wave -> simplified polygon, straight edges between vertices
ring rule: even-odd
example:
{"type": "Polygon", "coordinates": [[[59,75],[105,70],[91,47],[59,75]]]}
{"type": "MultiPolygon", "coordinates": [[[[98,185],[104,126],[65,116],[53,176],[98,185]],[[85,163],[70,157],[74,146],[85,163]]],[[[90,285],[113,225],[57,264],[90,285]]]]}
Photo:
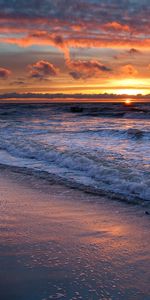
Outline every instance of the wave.
{"type": "Polygon", "coordinates": [[[142,120],[117,118],[95,117],[84,115],[84,110],[81,117],[81,112],[70,112],[70,107],[63,105],[63,107],[54,105],[50,106],[43,105],[33,106],[8,107],[9,114],[3,114],[0,123],[0,164],[16,168],[25,172],[33,172],[51,180],[88,191],[122,199],[133,202],[138,201],[150,201],[150,195],[150,123],[148,119],[142,120]]]}
{"type": "Polygon", "coordinates": [[[65,152],[60,152],[57,150],[52,149],[48,151],[44,151],[40,148],[38,152],[32,149],[23,148],[22,151],[10,149],[10,153],[3,150],[0,151],[0,163],[6,164],[12,166],[29,169],[37,172],[45,172],[46,176],[54,177],[56,182],[60,180],[65,184],[86,190],[97,193],[104,194],[111,196],[119,197],[128,201],[135,200],[150,200],[150,190],[149,186],[150,180],[150,176],[149,172],[141,172],[141,170],[135,170],[127,165],[123,162],[115,162],[107,160],[101,153],[101,157],[92,155],[87,153],[65,152]]]}

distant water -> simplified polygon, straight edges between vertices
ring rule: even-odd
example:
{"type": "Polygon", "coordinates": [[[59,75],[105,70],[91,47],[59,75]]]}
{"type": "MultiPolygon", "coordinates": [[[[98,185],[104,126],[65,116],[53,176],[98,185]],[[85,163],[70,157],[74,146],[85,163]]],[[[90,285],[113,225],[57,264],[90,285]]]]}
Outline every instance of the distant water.
{"type": "Polygon", "coordinates": [[[150,200],[150,104],[136,104],[133,106],[125,106],[122,104],[104,104],[99,104],[9,104],[0,104],[0,164],[20,167],[26,169],[35,170],[43,173],[56,181],[60,181],[77,188],[80,188],[94,192],[114,195],[126,200],[150,200]]]}

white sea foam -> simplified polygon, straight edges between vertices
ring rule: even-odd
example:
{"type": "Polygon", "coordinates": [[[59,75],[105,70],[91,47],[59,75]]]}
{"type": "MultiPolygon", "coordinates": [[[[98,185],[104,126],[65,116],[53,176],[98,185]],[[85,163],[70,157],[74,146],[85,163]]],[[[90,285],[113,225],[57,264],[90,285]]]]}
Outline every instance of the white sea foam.
{"type": "Polygon", "coordinates": [[[0,112],[7,109],[7,115],[3,114],[0,123],[0,163],[6,165],[23,167],[46,172],[56,178],[60,178],[64,183],[68,182],[77,187],[87,188],[92,190],[118,195],[131,200],[133,199],[150,200],[150,120],[148,119],[124,118],[95,116],[84,114],[71,114],[68,108],[53,105],[45,106],[31,106],[16,107],[15,105],[12,114],[12,107],[0,107],[0,112]]]}

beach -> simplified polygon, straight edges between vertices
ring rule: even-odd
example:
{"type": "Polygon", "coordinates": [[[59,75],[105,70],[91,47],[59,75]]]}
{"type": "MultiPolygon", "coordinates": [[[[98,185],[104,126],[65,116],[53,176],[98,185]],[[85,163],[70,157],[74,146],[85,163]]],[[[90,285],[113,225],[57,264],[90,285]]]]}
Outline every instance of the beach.
{"type": "Polygon", "coordinates": [[[0,258],[1,269],[0,274],[0,300],[37,300],[60,299],[73,300],[77,299],[128,300],[150,300],[150,289],[149,285],[150,271],[150,263],[149,227],[150,217],[145,214],[145,209],[137,205],[133,205],[111,200],[105,197],[94,195],[47,181],[37,177],[1,168],[0,177],[0,258]]]}

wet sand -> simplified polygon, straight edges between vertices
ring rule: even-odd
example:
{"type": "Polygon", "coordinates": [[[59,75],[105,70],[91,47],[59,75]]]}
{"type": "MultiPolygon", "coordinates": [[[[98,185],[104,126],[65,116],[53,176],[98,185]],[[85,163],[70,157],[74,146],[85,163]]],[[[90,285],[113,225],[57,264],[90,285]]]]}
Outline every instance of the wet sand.
{"type": "Polygon", "coordinates": [[[149,242],[150,238],[149,228],[150,222],[150,216],[145,214],[142,208],[102,198],[64,187],[50,184],[36,178],[2,170],[0,176],[0,291],[0,300],[37,300],[58,299],[75,300],[79,299],[126,300],[150,300],[150,246],[149,242]]]}

